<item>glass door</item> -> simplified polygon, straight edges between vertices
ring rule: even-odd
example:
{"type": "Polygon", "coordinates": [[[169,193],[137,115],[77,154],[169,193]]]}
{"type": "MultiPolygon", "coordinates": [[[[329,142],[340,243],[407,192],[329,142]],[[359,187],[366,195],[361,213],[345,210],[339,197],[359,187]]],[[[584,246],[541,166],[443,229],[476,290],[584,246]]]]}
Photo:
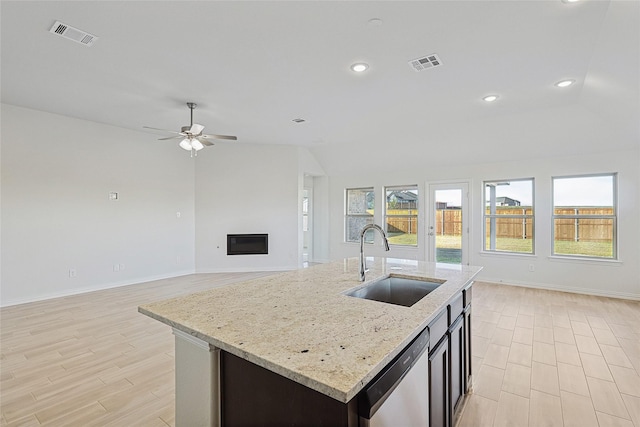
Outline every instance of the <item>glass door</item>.
{"type": "Polygon", "coordinates": [[[468,265],[468,248],[469,232],[468,209],[468,183],[464,182],[446,183],[429,184],[429,202],[427,236],[427,260],[440,263],[468,265]]]}

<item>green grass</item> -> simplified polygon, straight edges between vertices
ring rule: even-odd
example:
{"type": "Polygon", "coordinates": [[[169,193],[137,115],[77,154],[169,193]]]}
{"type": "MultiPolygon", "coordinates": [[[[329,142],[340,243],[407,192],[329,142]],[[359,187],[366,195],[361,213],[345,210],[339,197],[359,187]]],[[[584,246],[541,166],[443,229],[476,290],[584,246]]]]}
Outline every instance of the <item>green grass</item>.
{"type": "MultiPolygon", "coordinates": [[[[611,242],[585,242],[563,241],[557,241],[555,244],[555,254],[560,255],[576,255],[594,257],[609,258],[613,258],[613,248],[611,242]]],[[[529,239],[505,238],[498,238],[496,242],[497,250],[500,251],[522,253],[532,253],[533,240],[529,239]]],[[[436,240],[437,248],[444,249],[460,249],[461,245],[461,241],[460,236],[447,236],[437,235],[436,240]]],[[[395,234],[389,235],[388,240],[390,244],[400,245],[417,246],[417,234],[395,234]]]]}
{"type": "Polygon", "coordinates": [[[461,249],[461,236],[437,235],[436,238],[436,248],[457,249],[461,249]]]}
{"type": "Polygon", "coordinates": [[[447,249],[438,248],[436,251],[436,262],[442,263],[455,264],[461,264],[462,253],[460,249],[447,249]]]}
{"type": "MultiPolygon", "coordinates": [[[[524,253],[533,253],[533,240],[529,239],[507,238],[496,238],[496,250],[499,251],[511,252],[524,253]]],[[[487,239],[487,244],[486,249],[489,250],[489,242],[487,239]]]]}
{"type": "MultiPolygon", "coordinates": [[[[576,255],[592,257],[613,258],[613,247],[611,242],[585,242],[563,241],[556,241],[554,251],[556,255],[576,255]]],[[[500,251],[505,251],[525,253],[531,253],[533,243],[531,239],[499,238],[496,241],[496,249],[500,251]]]]}
{"type": "Polygon", "coordinates": [[[389,244],[400,245],[408,245],[417,246],[417,234],[388,234],[388,240],[389,244]]]}
{"type": "Polygon", "coordinates": [[[567,255],[578,255],[608,258],[613,258],[613,247],[612,242],[584,242],[562,241],[557,241],[555,244],[555,254],[560,255],[566,254],[567,255]]]}

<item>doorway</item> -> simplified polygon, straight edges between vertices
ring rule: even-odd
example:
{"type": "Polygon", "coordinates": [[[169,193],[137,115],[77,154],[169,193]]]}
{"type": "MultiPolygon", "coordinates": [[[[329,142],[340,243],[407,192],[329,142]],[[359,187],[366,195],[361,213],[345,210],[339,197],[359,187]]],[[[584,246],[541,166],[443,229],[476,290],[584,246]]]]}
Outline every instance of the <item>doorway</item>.
{"type": "Polygon", "coordinates": [[[469,227],[468,213],[469,209],[469,195],[467,182],[455,182],[451,183],[436,183],[428,184],[429,190],[427,244],[427,260],[432,262],[462,265],[468,265],[469,227]]]}
{"type": "Polygon", "coordinates": [[[307,267],[309,262],[313,260],[313,255],[312,251],[313,245],[313,236],[312,227],[313,221],[312,212],[313,188],[309,186],[305,186],[303,190],[302,205],[302,229],[303,239],[302,258],[303,266],[307,267]]]}

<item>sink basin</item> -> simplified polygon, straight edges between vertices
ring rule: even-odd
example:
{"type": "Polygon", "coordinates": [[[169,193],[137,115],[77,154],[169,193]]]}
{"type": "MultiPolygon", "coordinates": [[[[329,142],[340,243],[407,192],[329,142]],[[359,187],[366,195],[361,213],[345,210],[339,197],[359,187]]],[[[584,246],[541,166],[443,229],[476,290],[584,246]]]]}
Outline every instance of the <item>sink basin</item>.
{"type": "Polygon", "coordinates": [[[348,296],[410,307],[427,295],[443,283],[443,281],[412,279],[391,276],[346,293],[348,296]]]}

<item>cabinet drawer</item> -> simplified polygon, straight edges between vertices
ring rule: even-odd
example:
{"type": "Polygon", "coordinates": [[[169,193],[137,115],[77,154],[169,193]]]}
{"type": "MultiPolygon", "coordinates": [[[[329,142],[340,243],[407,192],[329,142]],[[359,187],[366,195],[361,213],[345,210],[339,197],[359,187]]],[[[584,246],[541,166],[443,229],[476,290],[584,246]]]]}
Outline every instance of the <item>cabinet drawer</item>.
{"type": "Polygon", "coordinates": [[[447,320],[446,310],[442,310],[434,320],[428,325],[429,333],[429,347],[430,351],[435,348],[437,344],[441,339],[448,331],[448,324],[447,320]]]}
{"type": "Polygon", "coordinates": [[[469,287],[463,290],[463,303],[464,307],[466,307],[471,303],[472,297],[472,286],[470,285],[469,287]]]}
{"type": "Polygon", "coordinates": [[[448,325],[451,325],[463,311],[463,294],[461,293],[458,297],[449,304],[448,309],[449,316],[448,317],[448,325]]]}

